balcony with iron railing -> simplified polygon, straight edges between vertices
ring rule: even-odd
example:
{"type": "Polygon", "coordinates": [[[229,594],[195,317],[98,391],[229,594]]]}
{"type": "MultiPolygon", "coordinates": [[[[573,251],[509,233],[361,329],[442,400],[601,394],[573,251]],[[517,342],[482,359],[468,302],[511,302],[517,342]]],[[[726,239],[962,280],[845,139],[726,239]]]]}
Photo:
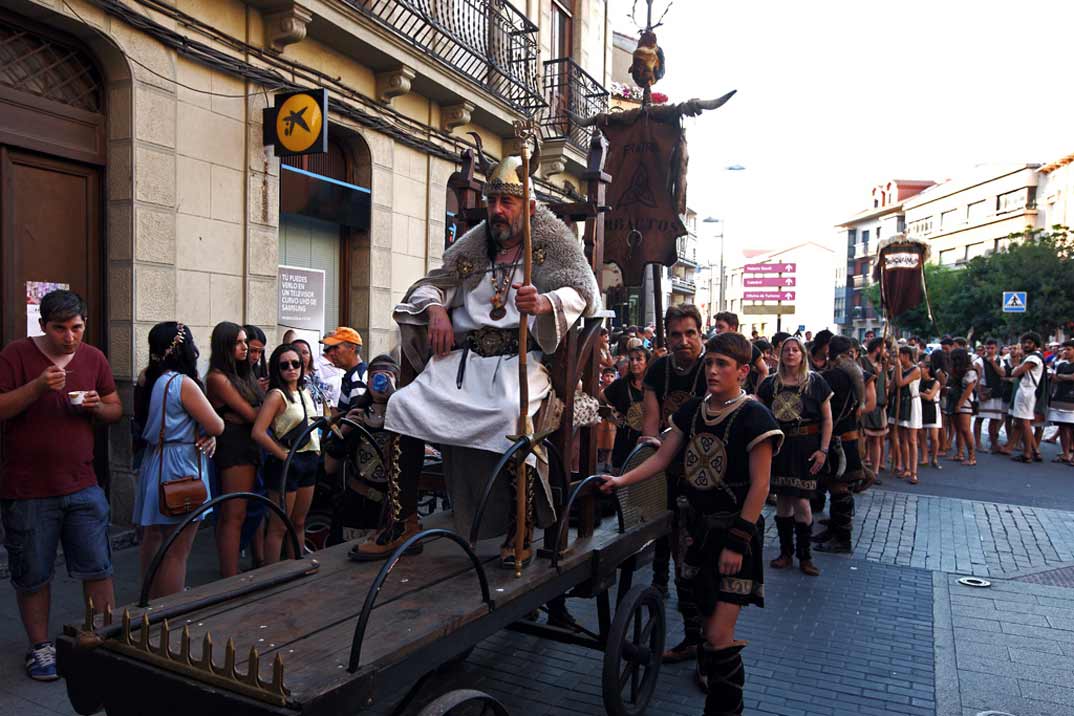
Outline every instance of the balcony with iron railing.
{"type": "Polygon", "coordinates": [[[696,285],[694,281],[672,276],[671,279],[671,284],[673,292],[685,294],[694,294],[696,291],[696,285]]]}
{"type": "Polygon", "coordinates": [[[538,76],[538,27],[510,3],[503,0],[340,0],[427,57],[428,56],[503,101],[522,114],[532,115],[543,106],[538,76]]]}
{"type": "Polygon", "coordinates": [[[541,122],[542,134],[546,140],[564,139],[584,155],[587,151],[592,129],[579,125],[579,120],[607,111],[609,104],[609,91],[569,57],[544,62],[544,99],[547,106],[542,112],[541,122]]]}

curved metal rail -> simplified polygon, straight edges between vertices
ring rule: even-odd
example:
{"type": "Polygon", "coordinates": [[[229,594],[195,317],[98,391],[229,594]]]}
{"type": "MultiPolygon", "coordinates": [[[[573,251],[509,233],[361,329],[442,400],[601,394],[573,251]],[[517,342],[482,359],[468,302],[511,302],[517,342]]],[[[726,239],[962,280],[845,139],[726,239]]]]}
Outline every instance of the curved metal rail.
{"type": "Polygon", "coordinates": [[[526,437],[521,437],[507,450],[498,462],[492,473],[486,482],[483,494],[473,519],[469,536],[469,544],[472,546],[477,544],[481,524],[488,502],[497,479],[508,463],[520,450],[524,451],[521,459],[525,459],[532,450],[532,446],[526,437]]]}
{"type": "MultiPolygon", "coordinates": [[[[571,493],[564,509],[558,520],[555,531],[555,540],[551,552],[551,564],[554,569],[558,569],[558,564],[560,552],[560,545],[564,543],[569,525],[570,512],[573,505],[584,489],[596,482],[603,482],[603,475],[591,475],[580,482],[571,493]]],[[[616,498],[615,503],[618,526],[618,530],[621,535],[625,532],[625,522],[621,504],[616,498]]]]}
{"type": "Polygon", "coordinates": [[[359,666],[362,644],[369,619],[377,597],[390,573],[405,553],[416,544],[432,538],[446,537],[460,546],[470,559],[479,579],[483,600],[492,611],[495,607],[491,597],[488,582],[483,566],[470,545],[459,535],[452,530],[441,528],[435,528],[422,531],[412,536],[396,549],[380,570],[370,587],[357,623],[352,641],[348,671],[353,674],[359,666]]]}
{"type": "Polygon", "coordinates": [[[149,605],[149,590],[166,553],[177,539],[181,532],[199,517],[217,505],[232,500],[242,498],[264,502],[280,517],[286,526],[296,560],[302,558],[301,544],[298,538],[297,532],[285,509],[280,506],[265,496],[250,492],[236,492],[219,496],[203,504],[187,515],[157,551],[147,570],[146,575],[143,581],[138,606],[143,608],[149,605]]]}
{"type": "MultiPolygon", "coordinates": [[[[279,497],[279,505],[286,510],[286,485],[287,479],[293,459],[304,439],[308,435],[315,429],[320,429],[329,425],[330,421],[327,417],[318,417],[313,420],[289,450],[288,455],[284,463],[277,489],[279,497]]],[[[383,465],[387,466],[383,452],[370,431],[363,425],[349,418],[342,417],[337,421],[347,425],[358,432],[358,438],[371,445],[383,465]]]]}

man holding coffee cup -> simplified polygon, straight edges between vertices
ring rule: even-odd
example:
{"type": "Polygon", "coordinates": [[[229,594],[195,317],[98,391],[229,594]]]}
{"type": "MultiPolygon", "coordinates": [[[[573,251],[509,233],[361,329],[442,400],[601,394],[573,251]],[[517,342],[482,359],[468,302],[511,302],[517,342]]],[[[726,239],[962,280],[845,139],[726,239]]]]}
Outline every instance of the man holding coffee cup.
{"type": "Polygon", "coordinates": [[[14,340],[0,352],[0,410],[4,462],[0,477],[0,509],[12,583],[30,644],[26,657],[27,675],[38,681],[56,680],[55,649],[48,638],[50,589],[57,548],[61,540],[69,575],[82,581],[85,595],[99,612],[114,603],[110,547],[108,539],[109,504],[93,470],[94,422],[115,423],[121,418],[122,408],[108,361],[99,350],[82,342],[87,310],[81,298],[71,291],[55,290],[42,297],[40,326],[45,335],[14,340]]]}

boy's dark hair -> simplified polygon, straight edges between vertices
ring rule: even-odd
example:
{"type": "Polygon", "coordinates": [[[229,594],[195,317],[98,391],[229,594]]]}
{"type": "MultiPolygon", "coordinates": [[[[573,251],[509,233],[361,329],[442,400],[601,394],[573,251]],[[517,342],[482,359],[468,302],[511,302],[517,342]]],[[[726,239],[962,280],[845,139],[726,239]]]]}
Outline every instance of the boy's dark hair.
{"type": "Polygon", "coordinates": [[[776,333],[772,337],[771,342],[773,347],[781,345],[785,340],[792,335],[786,332],[781,331],[776,333]]]}
{"type": "Polygon", "coordinates": [[[845,336],[840,335],[836,335],[831,337],[827,344],[828,348],[828,356],[829,360],[833,360],[841,355],[849,352],[853,346],[851,339],[845,336]]]}
{"type": "Polygon", "coordinates": [[[1068,348],[1074,348],[1074,340],[1065,340],[1061,345],[1061,347],[1068,348]]]}
{"type": "Polygon", "coordinates": [[[87,318],[87,308],[85,303],[79,295],[71,291],[63,289],[58,289],[45,294],[40,301],[40,316],[43,323],[56,322],[65,322],[75,317],[87,318]]]}
{"type": "Polygon", "coordinates": [[[607,366],[609,367],[605,367],[600,371],[603,375],[609,373],[617,376],[618,372],[613,366],[607,366]]]}
{"type": "Polygon", "coordinates": [[[996,338],[992,337],[985,338],[984,345],[992,345],[999,346],[999,342],[996,338]]]}
{"type": "Polygon", "coordinates": [[[914,354],[914,350],[909,346],[900,346],[899,351],[900,356],[905,354],[913,361],[915,357],[914,354]]]}
{"type": "Polygon", "coordinates": [[[867,353],[871,354],[877,350],[880,347],[884,345],[884,339],[881,337],[876,337],[869,341],[866,347],[867,353]]]}
{"type": "Polygon", "coordinates": [[[813,339],[810,343],[808,347],[811,355],[815,355],[829,345],[833,335],[831,331],[824,329],[814,335],[813,339]]]}
{"type": "Polygon", "coordinates": [[[1038,350],[1042,345],[1042,339],[1039,333],[1034,331],[1030,331],[1023,334],[1020,338],[1020,342],[1024,342],[1028,340],[1033,342],[1038,350]]]}
{"type": "Polygon", "coordinates": [[[747,365],[751,363],[753,353],[750,341],[744,336],[735,332],[726,332],[718,334],[706,342],[705,349],[707,353],[720,354],[730,357],[739,365],[747,365]]]}
{"type": "Polygon", "coordinates": [[[954,340],[948,336],[944,336],[939,342],[941,346],[946,345],[954,345],[954,340]]]}
{"type": "Polygon", "coordinates": [[[699,310],[694,304],[681,304],[670,306],[666,309],[664,323],[665,327],[669,327],[672,321],[677,321],[689,318],[694,320],[697,327],[698,331],[702,331],[702,318],[699,310]]]}
{"type": "Polygon", "coordinates": [[[733,328],[732,329],[738,331],[740,324],[738,315],[733,312],[724,311],[722,312],[718,312],[713,319],[718,322],[723,321],[733,328]]]}
{"type": "Polygon", "coordinates": [[[753,340],[753,344],[762,352],[769,351],[773,350],[773,345],[767,339],[763,338],[758,338],[753,340]]]}

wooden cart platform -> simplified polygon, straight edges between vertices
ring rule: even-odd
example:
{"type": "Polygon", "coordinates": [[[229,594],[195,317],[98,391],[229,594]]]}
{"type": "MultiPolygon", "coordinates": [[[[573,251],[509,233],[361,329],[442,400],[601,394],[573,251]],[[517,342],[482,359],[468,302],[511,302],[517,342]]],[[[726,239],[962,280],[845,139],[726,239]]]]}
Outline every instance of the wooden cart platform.
{"type": "MultiPolygon", "coordinates": [[[[118,610],[110,627],[99,614],[91,633],[82,625],[68,625],[58,642],[59,660],[73,705],[81,713],[90,713],[103,705],[109,714],[296,714],[352,714],[412,685],[418,677],[461,655],[483,639],[519,621],[546,602],[560,595],[606,596],[620,566],[633,572],[637,553],[668,531],[670,512],[662,518],[620,532],[613,520],[597,527],[591,536],[575,541],[554,567],[551,560],[538,559],[518,578],[500,567],[497,541],[481,541],[473,551],[487,579],[488,603],[472,557],[453,539],[432,539],[420,555],[404,557],[391,569],[373,603],[364,635],[355,635],[366,598],[385,563],[356,563],[347,559],[348,544],[335,546],[305,559],[282,562],[159,600],[148,608],[129,607],[118,610]],[[212,655],[212,666],[206,659],[206,647],[212,655]]],[[[446,521],[438,514],[426,526],[446,521]]]]}

